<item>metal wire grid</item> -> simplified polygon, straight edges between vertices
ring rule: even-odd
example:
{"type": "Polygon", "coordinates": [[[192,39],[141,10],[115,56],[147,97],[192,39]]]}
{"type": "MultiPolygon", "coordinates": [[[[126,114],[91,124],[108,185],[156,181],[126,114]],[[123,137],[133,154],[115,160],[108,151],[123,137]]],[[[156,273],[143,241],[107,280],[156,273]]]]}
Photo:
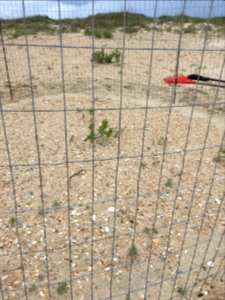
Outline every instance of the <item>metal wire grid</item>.
{"type": "MultiPolygon", "coordinates": [[[[154,44],[154,36],[155,30],[153,22],[153,34],[150,47],[147,49],[135,48],[126,48],[126,35],[125,30],[126,22],[127,0],[124,0],[123,27],[123,36],[121,48],[122,52],[122,56],[120,78],[120,99],[118,108],[112,108],[112,110],[117,110],[119,114],[119,119],[118,128],[121,129],[123,111],[131,108],[123,108],[123,90],[124,68],[124,60],[127,50],[136,50],[140,51],[144,50],[151,51],[149,66],[149,74],[146,95],[146,106],[132,109],[141,109],[145,111],[142,132],[142,142],[140,155],[131,157],[126,156],[122,157],[120,153],[120,134],[118,137],[118,143],[117,156],[98,160],[95,156],[95,143],[93,143],[92,150],[92,156],[90,160],[82,161],[77,162],[88,162],[92,164],[92,197],[91,205],[92,215],[94,215],[96,203],[94,194],[95,184],[95,161],[112,160],[116,159],[115,198],[107,201],[114,201],[114,220],[112,236],[108,238],[112,240],[111,262],[109,288],[109,297],[101,299],[110,299],[125,296],[130,297],[140,290],[144,290],[146,300],[149,287],[159,285],[158,299],[161,299],[162,295],[163,284],[168,281],[172,281],[173,285],[172,292],[169,299],[173,299],[177,280],[182,273],[186,273],[187,275],[185,286],[187,288],[190,276],[194,269],[199,269],[193,285],[190,288],[190,297],[195,289],[201,271],[201,267],[207,262],[206,255],[212,241],[218,218],[222,211],[222,207],[224,200],[224,195],[221,201],[218,209],[215,213],[216,217],[212,229],[209,240],[201,241],[201,231],[206,214],[212,188],[216,179],[215,177],[217,166],[217,162],[215,165],[212,179],[209,185],[209,190],[203,213],[196,243],[192,246],[194,250],[191,263],[188,270],[184,272],[179,270],[182,254],[185,249],[184,245],[191,214],[192,210],[192,205],[198,183],[198,176],[202,163],[204,152],[208,147],[206,145],[212,118],[217,102],[219,88],[216,90],[213,103],[211,103],[212,109],[203,145],[202,147],[195,149],[188,149],[189,135],[194,109],[199,106],[195,102],[198,91],[198,83],[196,86],[192,101],[192,105],[174,105],[176,94],[176,86],[172,89],[170,105],[156,107],[161,109],[165,108],[169,110],[165,135],[165,141],[162,154],[156,154],[162,156],[157,194],[157,201],[161,195],[160,189],[165,158],[168,153],[167,148],[167,138],[172,110],[175,107],[191,107],[192,109],[184,150],[183,151],[182,172],[177,185],[169,227],[165,258],[161,275],[161,280],[150,284],[148,280],[150,264],[153,258],[152,253],[152,244],[154,237],[154,233],[149,240],[149,254],[147,264],[145,282],[144,288],[138,290],[132,289],[132,283],[133,265],[146,264],[146,260],[140,263],[136,263],[130,258],[128,291],[124,293],[118,292],[114,294],[113,287],[113,275],[114,271],[113,262],[115,250],[115,244],[116,240],[119,236],[116,231],[117,219],[117,204],[119,200],[118,189],[118,174],[121,160],[125,158],[140,158],[137,185],[137,192],[135,196],[131,197],[135,202],[135,219],[137,219],[139,199],[143,196],[139,192],[142,160],[146,156],[144,152],[146,125],[147,116],[149,109],[155,109],[149,105],[149,100],[151,96],[151,73],[155,50],[168,50],[168,48],[155,49],[154,44]],[[170,244],[171,232],[172,226],[178,224],[174,219],[176,201],[180,187],[182,175],[185,167],[185,161],[187,154],[192,151],[200,151],[201,155],[196,174],[194,186],[192,186],[192,196],[187,218],[182,220],[185,225],[185,229],[180,250],[178,250],[178,262],[175,275],[170,278],[165,277],[166,262],[168,257],[168,251],[170,244]],[[205,251],[200,265],[196,267],[195,258],[197,249],[201,244],[206,244],[205,251]]],[[[68,144],[67,112],[72,110],[67,108],[66,90],[64,72],[64,54],[63,50],[69,46],[63,45],[63,39],[61,17],[61,1],[58,0],[59,36],[60,44],[52,46],[60,48],[61,73],[61,77],[63,101],[64,106],[63,110],[57,110],[64,112],[65,161],[60,163],[50,164],[42,163],[41,159],[36,114],[39,110],[35,108],[35,99],[32,78],[32,71],[29,48],[40,45],[30,45],[27,33],[26,15],[25,4],[22,0],[24,24],[25,43],[20,45],[26,48],[32,105],[32,110],[13,110],[5,109],[0,97],[0,108],[2,124],[8,159],[8,163],[0,166],[1,168],[8,167],[11,175],[12,189],[14,204],[14,212],[16,219],[22,211],[18,210],[17,197],[14,175],[14,168],[18,166],[37,166],[39,171],[41,202],[43,211],[42,224],[44,232],[44,250],[46,261],[47,285],[49,297],[52,293],[52,286],[58,284],[58,282],[51,282],[49,273],[48,260],[49,251],[62,250],[62,248],[54,249],[49,249],[47,241],[47,231],[45,217],[46,213],[43,190],[43,183],[42,168],[48,165],[66,165],[67,187],[68,242],[68,260],[70,273],[66,280],[69,284],[70,288],[70,299],[75,299],[73,286],[74,282],[71,265],[72,261],[71,250],[73,246],[71,240],[71,228],[70,211],[72,207],[70,200],[69,177],[69,168],[71,164],[76,162],[69,161],[68,152],[68,144]],[[37,164],[13,164],[12,162],[5,120],[6,114],[14,111],[32,113],[35,131],[37,158],[37,164]]],[[[94,299],[94,279],[97,274],[93,271],[94,267],[94,244],[98,242],[94,235],[94,220],[92,219],[90,231],[90,242],[91,252],[90,259],[91,273],[80,276],[90,276],[91,280],[90,299],[94,299]]],[[[16,223],[16,231],[19,247],[19,253],[9,253],[9,256],[19,255],[21,262],[21,275],[23,280],[24,299],[28,299],[28,290],[26,274],[26,269],[24,265],[24,253],[22,249],[21,241],[21,237],[19,233],[19,225],[16,223]]],[[[215,254],[212,258],[212,262],[221,257],[221,263],[217,271],[210,275],[210,268],[202,281],[202,286],[210,276],[213,282],[220,274],[224,258],[221,254],[223,245],[224,233],[222,233],[215,254]]],[[[179,69],[179,57],[182,50],[181,43],[183,32],[183,18],[181,18],[179,39],[177,48],[169,49],[177,52],[177,58],[174,73],[176,74],[179,69]]],[[[95,66],[93,61],[91,65],[92,90],[91,95],[94,112],[93,117],[93,122],[95,119],[95,112],[102,109],[97,109],[95,101],[95,66]]],[[[95,1],[92,0],[92,46],[89,47],[93,54],[96,49],[94,32],[95,26],[95,1]]],[[[207,35],[207,29],[206,32],[202,49],[187,49],[201,52],[200,73],[202,67],[205,53],[212,50],[206,49],[207,35]]],[[[132,244],[134,244],[138,233],[135,222],[132,237],[132,244]]],[[[1,298],[5,300],[5,291],[2,282],[0,281],[1,298]]],[[[210,146],[215,149],[220,149],[224,142],[224,137],[217,145],[210,146]]],[[[1,40],[2,47],[15,46],[16,44],[5,43],[1,40]]],[[[157,8],[157,1],[155,1],[154,14],[154,21],[155,23],[157,8]]],[[[208,22],[215,2],[212,0],[208,22]]],[[[158,206],[156,204],[154,218],[155,225],[158,206]]],[[[183,13],[185,13],[186,0],[183,0],[183,13]]],[[[220,79],[223,73],[224,66],[224,61],[221,68],[220,79]]],[[[1,214],[10,214],[13,212],[1,212],[1,214]]],[[[55,110],[46,110],[47,114],[55,110]]],[[[49,47],[49,45],[41,45],[41,47],[49,47]]]]}

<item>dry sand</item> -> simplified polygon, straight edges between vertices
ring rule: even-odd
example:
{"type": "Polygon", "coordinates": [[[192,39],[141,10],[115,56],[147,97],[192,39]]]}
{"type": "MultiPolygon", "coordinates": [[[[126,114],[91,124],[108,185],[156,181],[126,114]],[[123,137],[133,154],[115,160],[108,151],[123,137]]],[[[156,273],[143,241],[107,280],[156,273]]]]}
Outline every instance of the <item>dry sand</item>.
{"type": "MultiPolygon", "coordinates": [[[[26,46],[7,46],[7,56],[14,97],[11,103],[2,51],[0,54],[0,94],[3,104],[3,114],[13,170],[15,195],[13,189],[5,138],[2,122],[0,129],[0,268],[4,299],[24,299],[19,242],[17,236],[18,231],[23,253],[23,264],[29,299],[49,299],[46,284],[48,274],[51,284],[52,299],[70,299],[71,288],[75,299],[90,299],[91,273],[91,225],[93,220],[94,241],[93,245],[94,299],[105,299],[109,298],[111,255],[113,242],[114,215],[116,218],[116,230],[112,292],[116,299],[126,299],[129,284],[130,258],[127,253],[135,233],[135,244],[139,252],[133,261],[131,283],[131,299],[143,299],[145,280],[150,286],[146,299],[157,299],[164,268],[164,282],[161,288],[161,299],[168,299],[175,283],[174,299],[181,299],[178,288],[184,286],[190,267],[192,267],[184,299],[196,299],[202,283],[205,294],[200,299],[223,299],[223,284],[220,272],[211,288],[209,278],[205,283],[204,277],[216,273],[219,267],[224,268],[224,240],[220,243],[225,224],[224,205],[224,163],[215,163],[213,159],[218,153],[224,134],[224,89],[219,89],[215,108],[213,104],[217,90],[211,87],[199,87],[194,111],[191,107],[196,86],[179,86],[177,90],[176,105],[170,109],[172,87],[166,85],[162,79],[174,73],[177,51],[162,48],[177,48],[179,35],[158,32],[153,46],[151,33],[142,31],[126,37],[126,48],[123,70],[122,111],[120,116],[121,82],[121,64],[94,65],[94,79],[92,75],[91,52],[92,39],[81,34],[65,34],[63,40],[63,62],[67,124],[65,122],[60,51],[58,37],[41,35],[29,38],[29,43],[40,47],[29,47],[34,102],[32,106],[31,85],[26,46]],[[106,117],[117,136],[96,140],[93,165],[93,148],[91,142],[86,140],[90,118],[89,110],[93,105],[92,83],[94,87],[96,127],[106,117]],[[69,280],[68,229],[71,232],[71,262],[73,285],[65,295],[57,293],[58,283],[69,280]],[[149,73],[149,64],[152,45],[155,49],[152,58],[149,109],[145,116],[146,96],[149,73]],[[193,295],[189,295],[197,275],[199,275],[193,295]],[[37,130],[40,154],[38,157],[35,130],[37,130]],[[111,208],[115,206],[115,192],[118,198],[115,215],[111,208]],[[173,179],[170,187],[164,186],[168,178],[173,179]],[[15,223],[15,200],[17,209],[17,227],[15,223]],[[33,107],[35,111],[36,129],[34,125],[33,107]],[[148,262],[150,267],[147,279],[146,274],[148,262]],[[143,227],[148,227],[150,232],[143,232],[143,227]],[[217,254],[213,265],[208,264],[217,254]],[[178,256],[183,243],[182,257],[178,256]],[[68,197],[71,207],[68,212],[68,197]],[[146,133],[143,140],[143,126],[146,133]],[[45,255],[48,251],[48,265],[45,255]],[[200,242],[195,249],[197,238],[200,242]],[[166,155],[162,154],[166,145],[166,155]],[[68,157],[64,154],[68,147],[68,157]],[[68,135],[65,144],[65,131],[68,135]],[[118,163],[118,145],[120,150],[118,163]],[[176,283],[174,274],[178,274],[176,283]],[[50,48],[41,47],[48,44],[50,48]],[[167,132],[166,144],[164,137],[167,132]]],[[[202,74],[214,77],[219,77],[224,56],[224,40],[218,37],[207,40],[206,49],[216,50],[204,52],[202,74]]],[[[200,64],[202,51],[181,51],[179,66],[180,73],[188,74],[197,72],[200,64]]],[[[203,35],[187,35],[183,37],[182,48],[203,49],[203,35]]],[[[113,40],[96,40],[95,47],[122,47],[122,34],[118,30],[113,40]]],[[[5,40],[11,43],[24,43],[24,38],[13,41],[5,40]]]]}

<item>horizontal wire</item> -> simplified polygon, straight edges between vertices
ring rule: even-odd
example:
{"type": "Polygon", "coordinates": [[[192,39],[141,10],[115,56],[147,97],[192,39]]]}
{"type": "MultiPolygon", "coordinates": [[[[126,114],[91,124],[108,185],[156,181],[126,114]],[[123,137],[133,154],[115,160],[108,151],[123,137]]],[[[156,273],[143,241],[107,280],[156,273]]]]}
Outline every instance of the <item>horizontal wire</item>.
{"type": "MultiPolygon", "coordinates": [[[[166,109],[170,109],[171,107],[168,105],[161,105],[157,106],[150,106],[128,107],[124,107],[121,109],[122,111],[137,110],[143,110],[166,109]]],[[[34,111],[30,109],[7,109],[1,108],[0,111],[4,112],[5,113],[31,113],[34,111]]],[[[205,108],[207,105],[207,108],[214,106],[216,107],[221,105],[225,105],[225,102],[218,102],[214,105],[215,104],[207,102],[203,104],[195,104],[196,107],[201,107],[205,108]]],[[[35,109],[35,112],[44,113],[49,113],[64,112],[64,110],[62,109],[35,109]]],[[[79,113],[84,112],[88,112],[91,110],[87,108],[82,108],[78,107],[80,108],[66,108],[65,112],[75,112],[79,113]]],[[[108,108],[95,108],[95,111],[120,111],[120,107],[110,107],[108,108]]],[[[193,105],[183,104],[174,104],[172,108],[188,108],[192,108],[193,105]]],[[[136,101],[138,102],[139,101],[135,99],[132,101],[136,101]]],[[[15,101],[19,101],[20,100],[14,99],[15,101]]]]}
{"type": "MultiPolygon", "coordinates": [[[[94,162],[114,161],[118,159],[122,160],[129,159],[135,159],[140,158],[140,155],[129,155],[125,156],[100,158],[96,158],[94,162]]],[[[20,167],[39,167],[39,163],[33,163],[27,164],[23,163],[13,164],[13,162],[11,166],[15,168],[20,167]]],[[[49,163],[45,163],[41,162],[40,166],[47,166],[45,167],[52,166],[59,166],[67,164],[65,162],[49,163]]],[[[68,161],[67,163],[72,164],[88,163],[92,163],[92,159],[88,159],[84,160],[80,160],[68,161]]],[[[144,153],[143,158],[147,158],[154,157],[162,156],[164,154],[159,152],[159,153],[148,154],[150,155],[145,154],[144,153]]],[[[184,150],[179,150],[175,151],[169,151],[165,152],[165,155],[170,155],[179,154],[184,152],[184,150]]],[[[199,147],[201,148],[197,148],[186,150],[185,153],[189,153],[193,152],[202,151],[203,149],[203,148],[199,147]]],[[[207,150],[216,148],[220,148],[220,145],[214,145],[212,146],[204,147],[204,149],[207,149],[207,150]]],[[[0,168],[7,168],[10,166],[7,164],[0,164],[0,168]]]]}
{"type": "MultiPolygon", "coordinates": [[[[91,45],[89,46],[77,46],[65,45],[65,44],[62,46],[54,44],[47,45],[45,44],[31,44],[33,43],[29,44],[29,47],[46,48],[55,48],[74,49],[83,49],[92,50],[93,47],[91,45]]],[[[147,47],[142,48],[130,47],[124,47],[125,51],[177,51],[177,48],[153,47],[155,48],[147,47]]],[[[4,42],[4,46],[15,47],[26,47],[26,45],[22,43],[14,43],[4,42]]],[[[180,52],[181,51],[203,52],[203,49],[189,48],[180,48],[180,52]]],[[[217,49],[208,48],[204,49],[205,52],[225,52],[225,48],[217,49]]],[[[103,48],[106,50],[123,50],[123,48],[119,47],[109,47],[107,46],[103,48]]],[[[95,49],[102,49],[102,46],[95,46],[95,49]]],[[[1,46],[1,41],[0,44],[1,46]]]]}

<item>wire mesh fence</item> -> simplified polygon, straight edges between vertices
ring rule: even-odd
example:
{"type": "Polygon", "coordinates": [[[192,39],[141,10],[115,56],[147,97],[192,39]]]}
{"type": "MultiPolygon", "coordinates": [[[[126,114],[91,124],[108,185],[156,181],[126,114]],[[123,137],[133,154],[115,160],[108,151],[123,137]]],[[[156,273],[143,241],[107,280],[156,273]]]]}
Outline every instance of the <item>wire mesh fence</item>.
{"type": "Polygon", "coordinates": [[[224,201],[225,168],[224,116],[225,109],[224,92],[225,34],[224,17],[214,17],[213,10],[224,9],[224,1],[171,1],[171,5],[166,7],[162,1],[72,1],[1,1],[0,6],[3,16],[0,23],[0,116],[0,223],[0,294],[2,299],[193,299],[210,296],[223,299],[224,261],[224,201]],[[202,85],[198,79],[192,84],[167,84],[163,79],[169,75],[193,73],[218,79],[216,86],[202,85]],[[205,18],[188,17],[192,7],[204,11],[205,18]],[[140,11],[134,9],[135,2],[140,11]]]}

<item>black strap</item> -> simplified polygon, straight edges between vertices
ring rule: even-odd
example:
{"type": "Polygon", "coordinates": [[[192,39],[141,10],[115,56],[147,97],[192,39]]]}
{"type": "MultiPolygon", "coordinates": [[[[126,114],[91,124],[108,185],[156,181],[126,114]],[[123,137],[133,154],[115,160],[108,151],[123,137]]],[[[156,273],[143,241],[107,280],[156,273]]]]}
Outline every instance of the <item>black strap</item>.
{"type": "Polygon", "coordinates": [[[203,81],[213,81],[225,83],[225,80],[216,79],[204,76],[203,76],[196,74],[191,74],[187,76],[189,79],[203,81]]]}

